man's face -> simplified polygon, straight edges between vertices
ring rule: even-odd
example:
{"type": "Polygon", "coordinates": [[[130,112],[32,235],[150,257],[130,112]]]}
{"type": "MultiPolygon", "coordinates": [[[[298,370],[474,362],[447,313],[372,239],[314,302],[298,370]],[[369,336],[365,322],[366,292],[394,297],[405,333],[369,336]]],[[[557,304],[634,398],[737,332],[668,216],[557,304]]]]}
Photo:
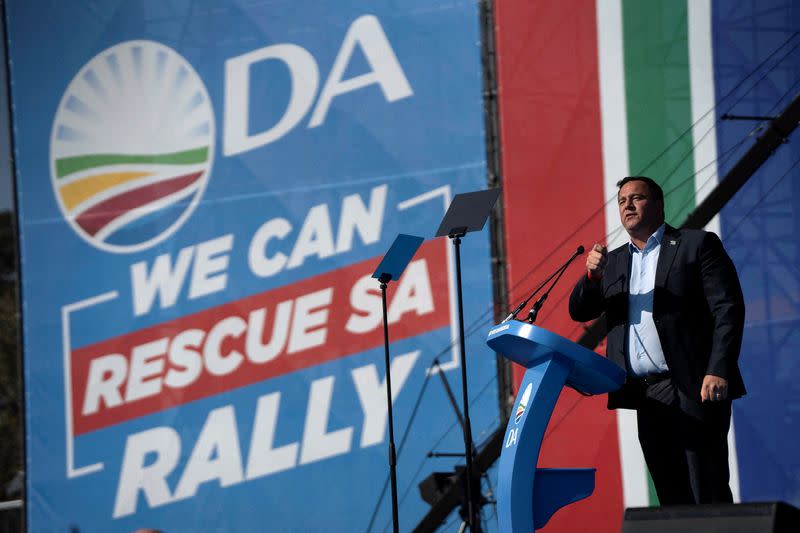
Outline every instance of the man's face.
{"type": "Polygon", "coordinates": [[[630,235],[647,237],[663,223],[663,202],[652,200],[648,186],[644,181],[634,180],[624,184],[618,192],[618,201],[621,223],[630,235]],[[647,232],[649,235],[640,235],[647,232]]]}

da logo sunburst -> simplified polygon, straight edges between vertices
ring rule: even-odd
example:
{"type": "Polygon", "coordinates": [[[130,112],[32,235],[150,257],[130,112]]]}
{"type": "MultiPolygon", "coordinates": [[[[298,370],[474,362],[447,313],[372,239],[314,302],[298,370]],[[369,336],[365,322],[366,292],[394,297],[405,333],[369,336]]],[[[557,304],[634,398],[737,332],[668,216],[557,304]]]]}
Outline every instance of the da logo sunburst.
{"type": "Polygon", "coordinates": [[[528,403],[529,403],[532,390],[532,385],[533,384],[529,383],[526,388],[520,401],[515,414],[515,424],[519,424],[527,408],[528,403]]]}
{"type": "Polygon", "coordinates": [[[111,252],[133,252],[147,248],[165,239],[182,225],[197,205],[207,184],[214,152],[214,119],[212,105],[203,82],[188,62],[168,47],[152,41],[137,40],[117,44],[94,57],[78,72],[63,95],[53,123],[50,152],[51,177],[55,193],[64,216],[79,235],[97,248],[111,252]]]}

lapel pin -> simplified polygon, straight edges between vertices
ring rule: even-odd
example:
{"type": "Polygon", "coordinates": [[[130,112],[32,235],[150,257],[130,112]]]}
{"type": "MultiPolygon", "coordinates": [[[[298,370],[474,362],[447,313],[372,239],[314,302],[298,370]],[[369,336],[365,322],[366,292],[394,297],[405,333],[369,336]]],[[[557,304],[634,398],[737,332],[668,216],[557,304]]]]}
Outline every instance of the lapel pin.
{"type": "Polygon", "coordinates": [[[677,241],[675,240],[670,240],[670,245],[674,245],[673,246],[677,244],[677,241]]]}

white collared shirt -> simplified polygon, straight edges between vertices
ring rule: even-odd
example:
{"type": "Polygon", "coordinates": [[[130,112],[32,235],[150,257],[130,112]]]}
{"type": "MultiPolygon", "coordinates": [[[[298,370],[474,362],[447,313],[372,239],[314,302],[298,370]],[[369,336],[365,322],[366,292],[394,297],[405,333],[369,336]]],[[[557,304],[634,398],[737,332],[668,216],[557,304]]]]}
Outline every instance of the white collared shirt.
{"type": "Polygon", "coordinates": [[[661,344],[653,318],[653,300],[656,271],[661,248],[661,242],[666,227],[663,223],[647,241],[643,249],[639,250],[633,243],[629,243],[629,252],[631,256],[631,270],[628,301],[628,331],[627,354],[630,373],[636,376],[660,373],[668,371],[661,344]]]}

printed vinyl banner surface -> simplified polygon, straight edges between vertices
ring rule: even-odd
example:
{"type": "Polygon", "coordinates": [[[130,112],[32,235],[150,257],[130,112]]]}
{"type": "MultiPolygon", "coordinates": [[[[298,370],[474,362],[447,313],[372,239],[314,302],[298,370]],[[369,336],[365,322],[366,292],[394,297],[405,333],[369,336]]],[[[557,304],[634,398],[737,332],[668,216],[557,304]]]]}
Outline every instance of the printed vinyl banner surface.
{"type": "MultiPolygon", "coordinates": [[[[745,118],[778,116],[797,95],[800,12],[792,1],[729,2],[722,0],[611,0],[516,2],[499,0],[494,3],[497,23],[497,53],[508,274],[511,302],[520,301],[581,244],[588,248],[598,241],[613,249],[630,241],[619,220],[616,183],[626,175],[648,175],[664,189],[667,222],[677,227],[695,210],[764,132],[771,121],[745,118]],[[739,119],[723,120],[724,115],[738,115],[739,119]]],[[[737,269],[746,302],[744,340],[739,361],[748,394],[734,403],[729,443],[730,485],[735,502],[783,501],[800,506],[800,458],[795,449],[800,434],[798,370],[800,272],[798,265],[798,151],[795,132],[749,179],[705,229],[719,234],[737,269]]],[[[625,508],[659,505],[638,441],[635,411],[606,411],[606,397],[587,398],[566,390],[555,407],[539,458],[539,467],[592,466],[598,468],[593,496],[558,511],[544,529],[551,533],[582,531],[619,531],[625,508]]],[[[577,260],[551,295],[536,324],[577,341],[585,326],[569,319],[568,302],[573,285],[585,271],[585,260],[577,260]]]]}
{"type": "MultiPolygon", "coordinates": [[[[399,467],[402,526],[410,529],[427,510],[415,487],[430,471],[452,469],[453,463],[425,461],[426,452],[464,449],[456,419],[438,379],[425,388],[437,370],[459,384],[453,250],[448,239],[431,239],[453,195],[486,186],[478,11],[475,2],[263,2],[67,2],[26,0],[6,2],[21,244],[27,464],[27,515],[29,530],[132,531],[364,530],[389,524],[386,387],[380,290],[370,275],[399,232],[428,238],[399,280],[389,283],[388,300],[396,435],[404,438],[399,467]]],[[[495,358],[477,334],[467,345],[475,441],[497,425],[495,358]]],[[[462,252],[467,323],[492,307],[488,233],[465,237],[462,252]]]]}

